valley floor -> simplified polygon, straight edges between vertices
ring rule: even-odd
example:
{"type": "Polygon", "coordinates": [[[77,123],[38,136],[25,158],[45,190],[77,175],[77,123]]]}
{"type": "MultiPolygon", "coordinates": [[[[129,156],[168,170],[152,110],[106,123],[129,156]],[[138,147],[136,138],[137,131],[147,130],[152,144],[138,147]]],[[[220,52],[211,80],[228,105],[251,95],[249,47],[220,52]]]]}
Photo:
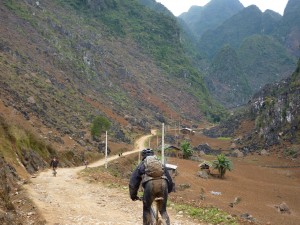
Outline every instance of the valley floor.
{"type": "MultiPolygon", "coordinates": [[[[265,156],[257,155],[252,155],[241,158],[230,158],[234,166],[233,171],[228,171],[223,179],[212,178],[204,179],[197,176],[199,162],[175,158],[167,158],[168,162],[178,166],[178,174],[175,178],[177,191],[170,194],[170,201],[178,203],[187,203],[202,207],[216,207],[234,216],[239,217],[243,214],[249,214],[254,218],[255,224],[286,225],[298,225],[300,220],[300,164],[299,159],[294,161],[274,155],[265,156]],[[289,207],[290,213],[279,213],[277,206],[283,202],[289,207]],[[188,183],[189,188],[182,190],[177,187],[188,183]],[[230,204],[238,197],[239,202],[231,207],[230,204]],[[214,196],[214,192],[221,193],[214,196]]],[[[87,180],[81,179],[79,172],[85,167],[59,168],[57,177],[53,177],[50,170],[42,172],[36,177],[31,179],[31,183],[26,185],[30,197],[35,203],[48,224],[125,224],[142,224],[142,202],[131,202],[128,192],[128,180],[121,180],[113,176],[108,177],[107,174],[97,174],[97,182],[92,175],[87,180]],[[118,183],[124,188],[111,188],[113,183],[118,183]]],[[[176,212],[170,207],[168,211],[173,225],[201,224],[199,222],[176,212]]],[[[124,171],[129,171],[133,168],[121,168],[127,157],[134,157],[125,151],[122,158],[117,155],[109,157],[109,161],[118,158],[115,165],[124,171]]],[[[201,139],[201,143],[207,143],[216,148],[221,145],[228,145],[228,143],[221,143],[208,138],[194,136],[201,139]]],[[[150,135],[141,138],[133,152],[138,152],[146,141],[150,135]]],[[[101,160],[96,163],[88,166],[92,167],[104,165],[105,161],[101,160]]],[[[210,161],[214,160],[215,156],[203,156],[203,158],[210,161]]],[[[113,167],[112,161],[108,166],[113,167]]]]}
{"type": "MultiPolygon", "coordinates": [[[[68,224],[85,225],[122,225],[126,224],[135,225],[142,224],[142,202],[134,202],[130,200],[127,185],[123,189],[117,188],[112,188],[106,185],[91,183],[79,178],[78,173],[86,167],[78,167],[76,168],[59,168],[57,176],[54,178],[50,170],[44,171],[32,178],[30,183],[25,186],[30,197],[37,206],[40,212],[46,221],[46,224],[60,224],[64,225],[68,224]]],[[[171,224],[176,225],[192,225],[201,224],[176,214],[172,209],[168,209],[171,220],[171,224]]],[[[135,152],[140,150],[141,146],[150,135],[140,138],[135,152]]],[[[93,164],[88,167],[94,167],[106,164],[105,160],[101,160],[93,164]]],[[[118,156],[113,156],[108,158],[111,160],[116,159],[118,156]]],[[[123,153],[124,156],[129,153],[123,153]]]]}
{"type": "MultiPolygon", "coordinates": [[[[243,158],[231,158],[234,166],[234,170],[226,172],[224,179],[212,178],[204,179],[197,176],[199,162],[195,162],[188,160],[182,160],[170,158],[168,162],[178,165],[178,175],[175,181],[178,185],[183,184],[189,184],[190,188],[172,194],[171,200],[180,202],[183,196],[186,201],[201,206],[215,206],[231,214],[239,217],[243,214],[247,214],[251,215],[255,222],[259,224],[284,225],[298,225],[300,220],[300,170],[299,163],[288,160],[280,159],[274,156],[264,156],[254,155],[243,158]],[[280,213],[277,207],[283,202],[289,207],[290,213],[280,213]],[[229,204],[234,202],[237,197],[240,203],[234,204],[232,208],[229,204]],[[204,196],[204,200],[200,200],[200,192],[204,196]],[[219,193],[219,195],[212,194],[219,193]]],[[[208,160],[213,158],[208,156],[208,160]]],[[[212,172],[217,174],[217,171],[212,172]]]]}

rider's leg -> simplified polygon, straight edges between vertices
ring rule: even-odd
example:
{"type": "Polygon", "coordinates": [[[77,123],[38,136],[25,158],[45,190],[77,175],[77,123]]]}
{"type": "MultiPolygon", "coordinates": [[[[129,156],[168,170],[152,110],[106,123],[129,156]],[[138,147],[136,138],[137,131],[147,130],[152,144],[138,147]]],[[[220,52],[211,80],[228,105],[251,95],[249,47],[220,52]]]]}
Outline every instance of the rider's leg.
{"type": "Polygon", "coordinates": [[[150,225],[152,224],[151,211],[151,206],[153,202],[154,198],[153,193],[153,184],[152,180],[151,180],[147,182],[144,187],[143,205],[143,225],[150,225]]]}
{"type": "Polygon", "coordinates": [[[55,176],[57,172],[56,171],[57,168],[55,167],[51,168],[53,169],[53,172],[54,176],[55,176]]]}
{"type": "Polygon", "coordinates": [[[168,185],[166,180],[164,179],[162,179],[161,186],[161,190],[163,198],[163,200],[157,202],[158,206],[158,209],[163,219],[166,221],[167,225],[170,225],[170,220],[166,209],[167,205],[168,193],[168,185]]]}
{"type": "Polygon", "coordinates": [[[169,217],[166,210],[168,194],[168,188],[167,181],[164,179],[158,179],[156,180],[151,180],[146,183],[144,187],[143,209],[143,225],[147,225],[151,224],[151,206],[153,202],[156,197],[163,197],[163,201],[158,201],[158,208],[161,215],[162,219],[164,219],[168,225],[170,225],[170,222],[169,217]]]}

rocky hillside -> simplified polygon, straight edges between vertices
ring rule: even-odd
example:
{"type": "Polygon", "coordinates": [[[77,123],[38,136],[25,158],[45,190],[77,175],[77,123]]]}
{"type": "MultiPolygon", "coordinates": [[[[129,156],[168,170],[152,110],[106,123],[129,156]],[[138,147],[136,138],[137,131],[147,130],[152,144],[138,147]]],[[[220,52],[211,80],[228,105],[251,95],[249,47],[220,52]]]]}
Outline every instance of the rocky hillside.
{"type": "MultiPolygon", "coordinates": [[[[208,93],[201,74],[191,64],[180,41],[180,30],[175,17],[165,11],[149,9],[148,1],[143,1],[147,6],[141,4],[137,1],[125,0],[94,0],[90,1],[72,0],[34,1],[30,0],[3,0],[0,5],[0,162],[0,224],[32,224],[32,220],[43,222],[33,205],[24,197],[21,186],[27,179],[29,175],[48,167],[50,158],[54,155],[59,155],[60,165],[64,167],[81,164],[84,159],[93,160],[102,157],[103,146],[101,142],[104,138],[94,139],[90,135],[92,119],[100,115],[109,120],[112,125],[109,131],[109,143],[116,146],[121,142],[123,147],[131,144],[138,134],[149,131],[153,127],[176,120],[197,122],[206,119],[219,120],[223,115],[222,108],[214,102],[208,93]]],[[[117,152],[121,147],[114,147],[117,152]]]]}
{"type": "Polygon", "coordinates": [[[212,118],[221,118],[220,111],[209,95],[199,72],[191,66],[180,43],[179,29],[175,18],[151,10],[135,1],[67,1],[69,0],[45,2],[26,0],[21,1],[5,0],[1,6],[1,36],[0,41],[1,99],[7,106],[11,106],[23,114],[26,119],[30,122],[34,117],[43,122],[45,126],[56,130],[63,135],[70,135],[77,140],[84,140],[93,118],[97,115],[102,115],[108,118],[113,124],[111,134],[117,139],[125,141],[131,140],[132,131],[144,130],[162,122],[167,122],[170,118],[194,120],[200,120],[206,116],[212,118]]]}
{"type": "Polygon", "coordinates": [[[267,149],[271,150],[273,146],[277,146],[281,145],[281,149],[286,156],[295,157],[299,154],[300,136],[299,128],[300,120],[300,60],[298,66],[294,73],[286,79],[274,84],[265,86],[262,90],[255,95],[244,109],[234,115],[227,121],[223,123],[219,126],[204,132],[210,136],[231,136],[236,137],[235,141],[245,153],[259,151],[263,149],[267,149]]]}
{"type": "MultiPolygon", "coordinates": [[[[25,130],[17,125],[12,125],[12,123],[4,119],[2,113],[0,115],[0,192],[0,223],[5,225],[24,224],[32,224],[33,221],[42,221],[34,207],[24,192],[22,185],[28,179],[28,174],[32,174],[40,169],[48,167],[48,164],[46,160],[50,159],[51,154],[56,154],[55,150],[27,130],[25,130]]],[[[61,164],[64,164],[63,159],[61,164]]]]}

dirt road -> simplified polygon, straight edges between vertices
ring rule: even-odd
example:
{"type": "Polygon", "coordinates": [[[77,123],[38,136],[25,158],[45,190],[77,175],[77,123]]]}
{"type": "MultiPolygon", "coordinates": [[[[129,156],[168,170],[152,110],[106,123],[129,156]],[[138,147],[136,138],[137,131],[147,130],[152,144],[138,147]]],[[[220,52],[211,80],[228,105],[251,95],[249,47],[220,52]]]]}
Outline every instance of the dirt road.
{"type": "MultiPolygon", "coordinates": [[[[57,176],[53,177],[50,170],[42,172],[36,177],[31,179],[31,183],[25,186],[28,192],[30,197],[36,205],[48,224],[53,225],[81,224],[88,225],[109,225],[142,224],[142,203],[138,201],[134,202],[130,200],[127,187],[123,189],[109,188],[99,184],[90,183],[78,178],[77,173],[85,166],[73,168],[59,168],[57,176]]],[[[181,214],[176,214],[170,207],[168,210],[171,220],[171,224],[175,225],[194,225],[199,224],[192,221],[188,218],[184,218],[181,214]]],[[[125,155],[138,151],[143,148],[145,141],[152,135],[147,135],[142,137],[136,142],[135,149],[130,152],[122,153],[125,155]]],[[[89,165],[89,167],[95,167],[106,164],[104,159],[89,165]]],[[[107,161],[108,162],[117,158],[119,156],[110,156],[107,161]]]]}

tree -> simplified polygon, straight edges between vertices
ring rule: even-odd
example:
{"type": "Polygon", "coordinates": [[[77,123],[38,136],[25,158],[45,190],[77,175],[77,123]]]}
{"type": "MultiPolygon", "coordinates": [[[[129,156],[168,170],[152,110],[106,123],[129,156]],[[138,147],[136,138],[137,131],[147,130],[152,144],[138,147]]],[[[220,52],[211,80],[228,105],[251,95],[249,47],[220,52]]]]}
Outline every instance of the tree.
{"type": "Polygon", "coordinates": [[[232,163],[228,158],[223,155],[225,154],[221,154],[217,156],[217,160],[213,161],[213,165],[214,169],[217,169],[219,173],[221,178],[223,178],[227,170],[231,171],[232,169],[232,163]]]}
{"type": "Polygon", "coordinates": [[[181,145],[181,148],[183,153],[183,157],[186,159],[190,157],[191,155],[192,157],[193,151],[191,145],[188,141],[184,141],[181,145]]]}
{"type": "Polygon", "coordinates": [[[110,121],[106,118],[102,116],[96,116],[93,121],[92,123],[91,130],[91,135],[94,137],[100,137],[103,132],[108,130],[109,129],[111,125],[110,121]]]}

